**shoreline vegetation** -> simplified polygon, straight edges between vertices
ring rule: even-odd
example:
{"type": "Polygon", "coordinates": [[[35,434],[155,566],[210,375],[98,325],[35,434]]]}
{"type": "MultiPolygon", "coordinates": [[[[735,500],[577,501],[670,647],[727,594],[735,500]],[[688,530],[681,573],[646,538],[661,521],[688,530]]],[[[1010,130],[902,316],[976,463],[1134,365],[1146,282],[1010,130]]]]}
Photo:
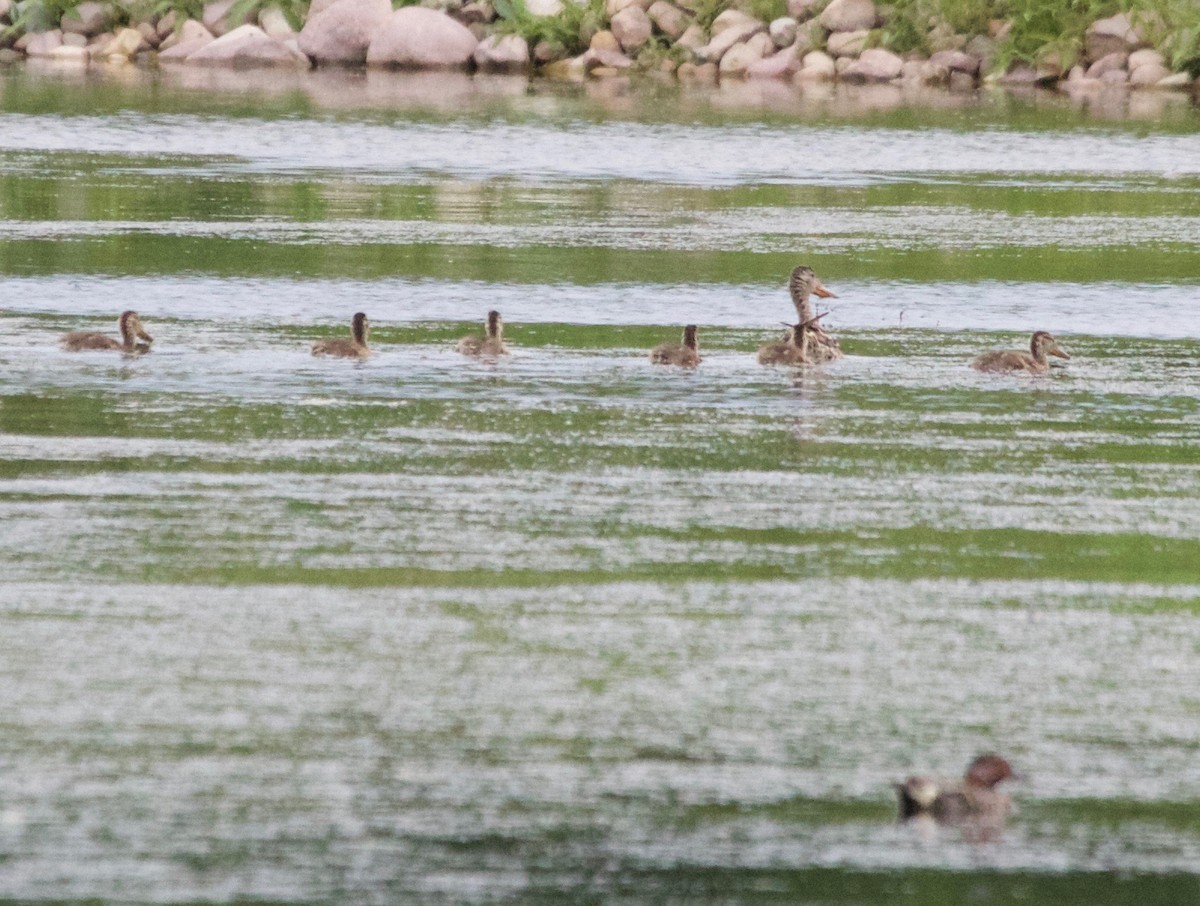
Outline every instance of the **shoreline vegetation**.
{"type": "Polygon", "coordinates": [[[0,0],[0,64],[40,58],[73,67],[97,62],[214,67],[352,67],[537,73],[560,80],[602,79],[642,70],[686,80],[771,79],[794,83],[907,84],[970,91],[982,85],[1057,87],[1072,94],[1148,89],[1197,92],[1200,69],[1200,5],[1191,0],[897,0],[887,5],[869,0],[421,0],[419,5],[381,0],[159,0],[0,0]]]}

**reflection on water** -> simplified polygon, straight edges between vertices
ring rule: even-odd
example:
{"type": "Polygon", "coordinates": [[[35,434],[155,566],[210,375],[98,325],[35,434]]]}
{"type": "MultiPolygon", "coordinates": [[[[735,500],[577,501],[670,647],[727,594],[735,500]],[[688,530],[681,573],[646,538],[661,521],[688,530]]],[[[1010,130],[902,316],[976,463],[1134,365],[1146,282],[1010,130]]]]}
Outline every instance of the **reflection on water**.
{"type": "Polygon", "coordinates": [[[1196,899],[1200,608],[1200,420],[1196,130],[1185,111],[1164,131],[1056,131],[1068,102],[992,100],[964,109],[965,130],[944,111],[889,115],[895,92],[858,93],[856,120],[836,108],[849,94],[790,95],[771,85],[673,86],[667,123],[647,117],[667,88],[349,73],[287,74],[253,111],[243,74],[90,70],[39,79],[30,71],[0,75],[7,113],[0,114],[0,660],[0,900],[479,902],[1180,903],[1196,899]],[[980,750],[1001,750],[1018,768],[1017,813],[997,836],[895,823],[892,783],[915,771],[954,774],[980,750]],[[849,355],[835,366],[799,372],[757,366],[753,351],[793,315],[783,280],[803,260],[838,294],[827,321],[849,355]],[[1024,341],[1035,327],[1066,337],[1073,359],[1043,379],[980,375],[966,365],[980,350],[1024,341]],[[72,328],[111,330],[125,307],[138,309],[157,342],[149,357],[64,353],[55,341],[72,328]],[[344,335],[351,311],[370,314],[375,355],[362,364],[312,358],[313,340],[344,335]],[[652,366],[645,352],[688,322],[702,324],[704,363],[692,374],[652,366]],[[514,354],[501,363],[463,361],[453,343],[498,307],[514,354]]]}

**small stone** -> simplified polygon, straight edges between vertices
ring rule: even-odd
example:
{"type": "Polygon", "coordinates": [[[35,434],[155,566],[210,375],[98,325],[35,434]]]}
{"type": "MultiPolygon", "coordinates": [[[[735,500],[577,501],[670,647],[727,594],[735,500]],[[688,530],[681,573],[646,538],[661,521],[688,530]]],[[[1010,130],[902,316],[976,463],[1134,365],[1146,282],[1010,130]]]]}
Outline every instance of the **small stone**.
{"type": "Polygon", "coordinates": [[[472,58],[479,69],[493,71],[522,71],[528,68],[530,61],[530,54],[527,41],[519,35],[511,34],[503,36],[493,35],[479,43],[472,58]]]}
{"type": "Polygon", "coordinates": [[[1098,60],[1111,53],[1123,51],[1128,52],[1143,46],[1144,42],[1126,14],[1120,13],[1113,16],[1093,22],[1085,32],[1085,52],[1089,60],[1098,60]]]}
{"type": "Polygon", "coordinates": [[[281,41],[296,37],[297,33],[284,13],[280,6],[271,6],[259,13],[258,20],[259,25],[267,35],[273,39],[281,41]]]}
{"type": "Polygon", "coordinates": [[[932,54],[929,59],[932,64],[943,66],[952,71],[965,72],[973,76],[978,74],[980,67],[980,60],[964,52],[955,50],[944,50],[932,54]]]}
{"type": "Polygon", "coordinates": [[[178,17],[175,10],[172,10],[158,20],[156,27],[160,43],[176,33],[175,25],[178,17]]]}
{"type": "Polygon", "coordinates": [[[747,67],[745,74],[747,78],[756,79],[784,79],[791,78],[800,68],[799,56],[794,48],[788,47],[768,57],[763,58],[747,67]]]}
{"type": "MultiPolygon", "coordinates": [[[[388,32],[393,16],[402,10],[392,11],[390,0],[337,0],[314,15],[313,10],[317,8],[315,0],[298,38],[300,49],[318,65],[361,65],[367,61],[369,47],[388,32]]],[[[461,23],[453,23],[462,31],[455,31],[459,41],[459,51],[466,63],[478,41],[461,23]]],[[[411,7],[404,7],[417,13],[418,17],[438,17],[449,18],[438,12],[411,7]]],[[[420,32],[420,26],[415,24],[412,30],[420,32]]]]}
{"type": "Polygon", "coordinates": [[[1153,63],[1146,63],[1131,72],[1129,79],[1130,87],[1141,88],[1157,87],[1161,82],[1171,74],[1169,69],[1165,66],[1153,63]]]}
{"type": "Polygon", "coordinates": [[[48,57],[51,52],[62,45],[62,32],[56,29],[46,32],[31,34],[23,49],[28,57],[48,57]]]}
{"type": "Polygon", "coordinates": [[[818,0],[787,0],[787,12],[788,16],[795,19],[800,22],[810,19],[813,15],[818,4],[818,0]]]}
{"type": "Polygon", "coordinates": [[[714,63],[705,63],[701,64],[685,63],[679,66],[676,72],[678,78],[682,81],[715,82],[718,75],[718,66],[714,63]]]}
{"type": "Polygon", "coordinates": [[[578,81],[585,77],[586,73],[585,67],[582,61],[584,57],[580,56],[558,60],[550,63],[541,71],[543,76],[558,81],[578,81]]]}
{"type": "Polygon", "coordinates": [[[842,79],[848,82],[887,82],[899,77],[903,67],[903,61],[898,55],[881,48],[872,48],[863,51],[859,58],[841,74],[842,79]]]}
{"type": "Polygon", "coordinates": [[[1035,85],[1041,80],[1037,71],[1026,64],[1018,63],[997,79],[998,84],[1012,86],[1030,86],[1035,85]]]}
{"type": "Polygon", "coordinates": [[[822,51],[811,51],[802,58],[802,67],[794,79],[802,81],[828,81],[833,79],[836,73],[836,65],[834,59],[822,51]]]}
{"type": "MultiPolygon", "coordinates": [[[[74,44],[63,44],[49,52],[46,57],[56,63],[80,65],[86,65],[90,59],[89,53],[85,47],[74,44]]],[[[82,35],[75,35],[81,38],[82,35]]]]}
{"type": "Polygon", "coordinates": [[[739,76],[744,75],[747,68],[752,64],[762,59],[762,55],[756,47],[752,47],[749,43],[739,43],[730,48],[722,57],[718,69],[721,76],[739,76]]]}
{"type": "Polygon", "coordinates": [[[830,35],[826,43],[826,50],[833,58],[844,57],[856,57],[865,49],[865,45],[869,35],[869,31],[865,30],[851,31],[835,32],[830,35]]]}
{"type": "Polygon", "coordinates": [[[63,33],[62,40],[62,46],[75,47],[86,47],[88,40],[84,35],[76,33],[63,33]]]}
{"type": "Polygon", "coordinates": [[[487,24],[493,22],[497,17],[493,4],[487,0],[474,0],[465,4],[460,11],[457,18],[468,26],[475,23],[487,24]]]}
{"type": "Polygon", "coordinates": [[[675,42],[675,46],[696,52],[705,45],[706,41],[704,31],[698,24],[692,24],[685,31],[675,42]]]}
{"type": "Polygon", "coordinates": [[[965,92],[974,91],[976,86],[975,77],[967,73],[959,71],[953,71],[949,73],[949,90],[956,92],[965,92]]]}
{"type": "Polygon", "coordinates": [[[648,42],[651,36],[653,28],[651,21],[644,10],[639,6],[628,6],[612,18],[610,25],[611,32],[626,52],[636,51],[648,42]]]}
{"type": "Polygon", "coordinates": [[[690,22],[690,18],[678,7],[664,0],[657,0],[647,9],[647,14],[654,26],[671,40],[676,40],[685,32],[690,22]]]}
{"type": "Polygon", "coordinates": [[[730,48],[736,44],[743,43],[755,34],[765,30],[765,24],[749,17],[744,17],[750,21],[745,21],[737,25],[728,27],[715,36],[708,44],[695,50],[695,54],[700,62],[710,62],[717,63],[730,48]]]}
{"type": "Polygon", "coordinates": [[[584,68],[589,71],[598,67],[613,69],[627,69],[633,66],[633,61],[625,55],[619,52],[603,50],[590,50],[583,54],[584,68]]]}
{"type": "Polygon", "coordinates": [[[1096,61],[1087,69],[1086,74],[1087,78],[1100,78],[1107,72],[1119,69],[1124,70],[1129,55],[1122,51],[1116,51],[1105,56],[1096,61]]]}
{"type": "Polygon", "coordinates": [[[111,17],[109,6],[94,0],[85,0],[63,15],[61,21],[61,30],[65,33],[72,33],[84,35],[90,37],[105,31],[109,25],[111,17]]]}
{"type": "Polygon", "coordinates": [[[211,33],[218,37],[226,33],[233,27],[227,20],[227,14],[237,0],[213,0],[213,2],[206,3],[203,8],[201,19],[202,23],[211,33]]]}
{"type": "Polygon", "coordinates": [[[714,19],[711,29],[711,34],[715,37],[729,30],[737,30],[748,35],[765,28],[765,24],[752,16],[735,9],[727,9],[714,19]]]}
{"type": "Polygon", "coordinates": [[[1129,80],[1129,74],[1123,69],[1113,69],[1105,72],[1099,76],[1099,80],[1103,83],[1109,85],[1125,85],[1129,80]]]}
{"type": "Polygon", "coordinates": [[[768,25],[768,33],[777,47],[781,48],[788,47],[794,44],[797,36],[798,24],[797,20],[791,17],[782,17],[774,20],[768,25]]]}
{"type": "Polygon", "coordinates": [[[1185,90],[1190,88],[1193,83],[1193,79],[1185,72],[1175,73],[1164,78],[1157,84],[1157,88],[1172,90],[1185,90]]]}
{"type": "Polygon", "coordinates": [[[1135,71],[1142,66],[1147,65],[1165,66],[1165,59],[1159,51],[1150,48],[1146,48],[1135,51],[1129,55],[1128,62],[1128,67],[1131,72],[1135,71]]]}
{"type": "Polygon", "coordinates": [[[542,65],[558,60],[562,52],[561,48],[545,40],[541,40],[534,47],[532,51],[532,58],[537,64],[542,65]]]}
{"type": "Polygon", "coordinates": [[[136,25],[136,30],[142,35],[147,48],[156,48],[159,43],[156,27],[148,22],[143,22],[136,25]]]}
{"type": "Polygon", "coordinates": [[[638,6],[644,10],[650,5],[649,0],[606,0],[606,12],[610,20],[614,16],[623,10],[631,6],[638,6]]]}
{"type": "Polygon", "coordinates": [[[116,32],[113,38],[101,51],[101,56],[108,58],[119,56],[129,59],[140,50],[148,47],[143,36],[139,31],[129,28],[122,28],[116,32]]]}
{"type": "Polygon", "coordinates": [[[607,30],[602,30],[595,33],[590,41],[589,48],[593,50],[601,50],[615,52],[621,52],[621,45],[613,33],[607,30]]]}
{"type": "Polygon", "coordinates": [[[832,0],[820,15],[820,23],[831,32],[852,32],[871,29],[876,25],[877,13],[873,0],[832,0]]]}
{"type": "Polygon", "coordinates": [[[996,56],[996,42],[987,36],[977,35],[970,39],[963,48],[963,52],[969,55],[978,61],[977,73],[985,73],[991,70],[994,64],[996,56]]]}

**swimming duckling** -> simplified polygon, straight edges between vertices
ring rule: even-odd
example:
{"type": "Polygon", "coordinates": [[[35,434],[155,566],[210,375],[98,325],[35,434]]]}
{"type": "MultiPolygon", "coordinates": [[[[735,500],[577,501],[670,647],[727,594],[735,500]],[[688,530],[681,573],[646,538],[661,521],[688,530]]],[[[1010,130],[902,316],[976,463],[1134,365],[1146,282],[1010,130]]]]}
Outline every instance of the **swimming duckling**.
{"type": "Polygon", "coordinates": [[[1047,332],[1039,331],[1032,334],[1029,353],[1018,350],[998,350],[986,353],[976,358],[972,363],[972,367],[982,372],[999,373],[1010,373],[1025,372],[1035,374],[1045,374],[1049,369],[1047,355],[1053,355],[1060,358],[1069,359],[1069,354],[1060,348],[1055,338],[1047,332]]]}
{"type": "Polygon", "coordinates": [[[370,328],[367,317],[363,312],[358,312],[353,315],[351,325],[352,339],[330,339],[318,341],[312,345],[312,354],[354,358],[366,358],[372,353],[367,346],[367,336],[370,328]]]}
{"type": "MultiPolygon", "coordinates": [[[[801,323],[814,322],[817,318],[809,296],[814,294],[822,298],[837,298],[835,294],[825,288],[813,270],[806,266],[799,266],[793,269],[789,278],[789,291],[801,323]]],[[[837,360],[844,356],[837,339],[828,334],[817,324],[810,329],[808,361],[815,364],[837,360]]]]}
{"type": "Polygon", "coordinates": [[[685,326],[681,343],[662,343],[652,349],[650,353],[650,359],[654,364],[671,365],[686,367],[696,367],[701,361],[698,346],[697,325],[691,324],[685,326]]]}
{"type": "Polygon", "coordinates": [[[899,817],[902,821],[921,816],[930,816],[939,823],[954,824],[972,820],[997,821],[1004,819],[1012,810],[1012,804],[1009,796],[994,789],[1001,782],[1015,776],[1007,760],[993,752],[979,756],[971,762],[962,780],[940,780],[922,776],[912,776],[894,786],[898,795],[899,817]]]}
{"type": "Polygon", "coordinates": [[[141,354],[149,351],[153,338],[145,329],[136,312],[129,310],[120,313],[118,324],[121,340],[117,340],[98,332],[77,331],[66,334],[60,340],[61,345],[68,351],[107,350],[119,350],[127,354],[141,354]],[[138,339],[144,340],[144,343],[136,343],[138,339]]]}
{"type": "Polygon", "coordinates": [[[456,350],[464,355],[479,356],[494,356],[510,354],[503,340],[503,324],[499,311],[491,310],[488,315],[485,325],[486,334],[483,338],[472,334],[462,338],[457,345],[456,350]]]}
{"type": "Polygon", "coordinates": [[[809,328],[826,313],[822,313],[809,321],[790,326],[786,336],[781,340],[763,345],[758,349],[757,360],[761,365],[802,365],[811,363],[810,353],[817,333],[809,328]]]}

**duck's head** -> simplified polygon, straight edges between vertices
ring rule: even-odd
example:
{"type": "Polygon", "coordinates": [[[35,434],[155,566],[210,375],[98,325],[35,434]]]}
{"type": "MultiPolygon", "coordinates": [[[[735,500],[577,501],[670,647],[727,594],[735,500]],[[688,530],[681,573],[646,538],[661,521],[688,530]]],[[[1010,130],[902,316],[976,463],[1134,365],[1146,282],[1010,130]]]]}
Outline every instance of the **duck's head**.
{"type": "Polygon", "coordinates": [[[367,316],[362,312],[356,312],[352,318],[352,334],[356,342],[365,345],[369,328],[369,322],[367,316]]]}
{"type": "Polygon", "coordinates": [[[789,289],[793,297],[805,298],[811,294],[823,298],[836,298],[835,294],[825,288],[813,270],[807,266],[798,266],[793,269],[789,278],[789,289]]]}
{"type": "Polygon", "coordinates": [[[967,784],[974,787],[990,789],[1005,780],[1016,776],[1007,760],[994,753],[986,753],[975,758],[968,767],[965,777],[967,784]]]}
{"type": "Polygon", "coordinates": [[[122,337],[127,339],[131,344],[135,337],[149,343],[153,342],[153,338],[145,329],[141,322],[137,313],[131,310],[126,310],[119,316],[119,330],[122,337]]]}
{"type": "Polygon", "coordinates": [[[491,310],[488,314],[486,324],[486,330],[488,337],[498,337],[501,335],[503,324],[501,316],[499,312],[495,310],[491,310]]]}
{"type": "Polygon", "coordinates": [[[697,349],[698,345],[697,330],[697,325],[693,324],[685,325],[683,336],[683,345],[692,349],[697,349]]]}
{"type": "Polygon", "coordinates": [[[1054,356],[1065,359],[1070,359],[1070,355],[1058,345],[1057,340],[1049,333],[1045,331],[1039,331],[1033,334],[1031,341],[1031,350],[1037,358],[1039,349],[1045,354],[1054,356]]]}

